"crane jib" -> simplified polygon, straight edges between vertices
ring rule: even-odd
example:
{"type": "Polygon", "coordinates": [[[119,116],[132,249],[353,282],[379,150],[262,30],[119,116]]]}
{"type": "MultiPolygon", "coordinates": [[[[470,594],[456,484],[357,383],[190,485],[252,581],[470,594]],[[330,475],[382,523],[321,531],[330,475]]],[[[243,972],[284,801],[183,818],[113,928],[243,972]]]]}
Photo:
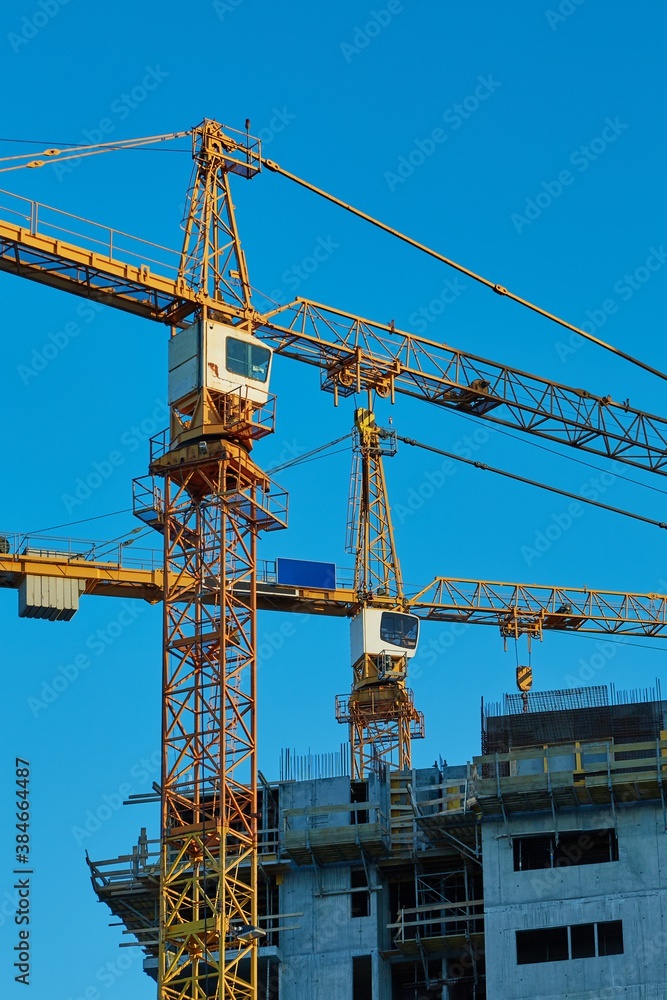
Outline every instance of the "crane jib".
{"type": "Polygon", "coordinates": [[[343,396],[370,387],[382,395],[403,394],[663,475],[667,468],[667,420],[581,389],[563,385],[331,307],[303,299],[248,318],[239,302],[212,300],[188,285],[176,266],[177,253],[101,226],[105,235],[81,246],[59,238],[59,228],[50,223],[48,235],[38,228],[44,213],[30,207],[23,209],[23,219],[32,218],[31,225],[19,225],[21,219],[0,220],[0,269],[173,327],[187,325],[203,306],[227,322],[247,324],[280,354],[322,369],[322,389],[343,396]],[[131,251],[123,258],[123,239],[131,251]]]}

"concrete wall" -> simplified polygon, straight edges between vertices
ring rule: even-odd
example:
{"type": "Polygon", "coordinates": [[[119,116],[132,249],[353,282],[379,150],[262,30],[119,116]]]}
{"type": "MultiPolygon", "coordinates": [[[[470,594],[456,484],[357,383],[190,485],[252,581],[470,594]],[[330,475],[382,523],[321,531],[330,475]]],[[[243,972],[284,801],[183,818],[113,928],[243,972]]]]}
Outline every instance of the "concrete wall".
{"type": "MultiPolygon", "coordinates": [[[[304,913],[299,917],[285,922],[300,925],[298,929],[281,933],[280,948],[280,1000],[352,1000],[352,957],[358,955],[373,955],[373,1000],[388,1000],[391,996],[391,980],[388,967],[378,956],[378,935],[386,916],[382,912],[380,893],[371,892],[369,917],[351,917],[350,866],[343,864],[323,866],[318,871],[313,867],[299,867],[285,873],[280,891],[280,908],[283,913],[304,913]]],[[[305,782],[286,783],[281,786],[281,805],[287,809],[298,809],[350,803],[350,778],[342,777],[305,782]]],[[[321,814],[317,820],[324,826],[348,825],[351,813],[345,810],[321,814]]],[[[373,779],[369,783],[369,800],[377,802],[380,790],[373,779]]],[[[292,829],[306,828],[305,818],[296,817],[289,819],[292,829]]],[[[378,881],[373,868],[369,871],[371,885],[378,881]]]]}
{"type": "Polygon", "coordinates": [[[378,893],[371,893],[370,916],[351,918],[350,883],[350,868],[344,865],[321,868],[319,883],[315,869],[301,869],[286,873],[281,890],[281,910],[288,913],[303,912],[303,916],[289,922],[300,923],[299,930],[282,932],[280,941],[281,965],[281,1000],[352,1000],[352,956],[373,954],[374,968],[374,1000],[390,996],[390,988],[379,983],[386,973],[380,970],[377,951],[378,937],[378,893]]]}
{"type": "MultiPolygon", "coordinates": [[[[506,1000],[554,1000],[558,998],[603,998],[620,996],[645,1000],[667,996],[667,840],[661,806],[637,804],[617,808],[619,862],[584,865],[573,864],[553,870],[514,872],[513,855],[503,822],[488,822],[483,825],[483,847],[488,997],[506,1000]],[[516,930],[621,919],[623,923],[624,955],[523,965],[516,965],[516,930]]],[[[592,830],[614,826],[614,817],[608,808],[588,807],[557,816],[559,830],[592,830]]],[[[512,837],[554,830],[553,816],[544,814],[511,819],[509,828],[512,837]]]]}

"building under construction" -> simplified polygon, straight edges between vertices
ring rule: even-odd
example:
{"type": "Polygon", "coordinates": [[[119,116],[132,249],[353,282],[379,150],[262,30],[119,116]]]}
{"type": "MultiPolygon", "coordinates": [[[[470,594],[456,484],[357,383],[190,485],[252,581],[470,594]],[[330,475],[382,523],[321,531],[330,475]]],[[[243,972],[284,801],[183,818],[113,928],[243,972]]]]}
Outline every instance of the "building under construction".
{"type": "Polygon", "coordinates": [[[129,566],[120,542],[117,559],[101,558],[94,545],[64,550],[33,538],[0,535],[0,586],[18,589],[20,616],[70,620],[84,595],[124,596],[163,603],[160,814],[157,840],[142,833],[131,855],[89,861],[95,890],[142,948],[160,1000],[368,1000],[664,997],[667,979],[661,871],[667,821],[662,777],[667,760],[666,706],[657,692],[641,700],[625,699],[598,689],[532,694],[530,667],[517,669],[519,694],[483,714],[480,757],[413,770],[410,741],[423,735],[423,718],[407,685],[409,663],[418,650],[420,619],[497,626],[505,639],[540,638],[545,630],[660,636],[667,630],[667,596],[438,577],[417,594],[405,595],[395,544],[382,460],[408,439],[375,424],[373,401],[407,395],[429,404],[664,475],[667,419],[470,354],[305,298],[261,311],[253,295],[229,186],[232,175],[250,180],[266,169],[341,207],[513,302],[585,337],[590,335],[301,179],[263,156],[260,141],[207,120],[186,132],[109,144],[99,152],[191,136],[194,162],[180,254],[15,195],[0,224],[0,269],[167,326],[169,427],[151,440],[147,476],[134,481],[134,514],[160,536],[162,566],[129,566]],[[251,458],[253,444],[275,429],[275,403],[269,380],[274,353],[320,369],[322,389],[336,401],[361,393],[368,403],[355,411],[353,476],[348,519],[348,548],[355,558],[354,583],[342,586],[333,564],[287,561],[266,575],[256,554],[259,535],[287,525],[287,496],[251,458]],[[259,775],[257,754],[257,616],[264,608],[350,618],[352,685],[336,706],[349,735],[349,761],[285,759],[279,782],[259,775]]]}
{"type": "MultiPolygon", "coordinates": [[[[663,781],[667,774],[667,705],[657,693],[626,696],[599,687],[511,696],[501,705],[486,706],[482,720],[482,754],[469,762],[398,772],[381,767],[359,782],[345,774],[345,756],[304,761],[285,758],[280,782],[261,782],[259,996],[279,1000],[454,1000],[631,997],[664,998],[667,979],[667,903],[662,872],[667,863],[667,805],[663,781]],[[302,779],[306,767],[315,777],[302,779]]],[[[142,833],[132,853],[112,860],[89,861],[95,891],[145,951],[145,972],[157,976],[159,901],[159,845],[142,833]]]]}

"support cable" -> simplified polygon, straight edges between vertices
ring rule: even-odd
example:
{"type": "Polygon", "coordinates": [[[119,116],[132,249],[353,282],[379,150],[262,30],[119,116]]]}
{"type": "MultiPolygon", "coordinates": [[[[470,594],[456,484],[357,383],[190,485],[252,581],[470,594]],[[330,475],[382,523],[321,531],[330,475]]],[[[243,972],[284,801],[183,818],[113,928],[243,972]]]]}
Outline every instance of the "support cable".
{"type": "Polygon", "coordinates": [[[274,467],[266,472],[270,476],[311,460],[317,457],[325,457],[322,453],[328,449],[352,437],[352,433],[348,433],[324,445],[320,446],[277,466],[274,467]]]}
{"type": "Polygon", "coordinates": [[[284,169],[275,162],[262,157],[261,162],[268,170],[281,175],[362,219],[367,222],[472,279],[502,296],[507,298],[553,322],[573,332],[661,379],[667,381],[667,375],[659,370],[568,322],[510,291],[505,287],[482,276],[386,224],[284,169]]]}
{"type": "Polygon", "coordinates": [[[32,159],[35,153],[0,158],[0,163],[18,160],[29,160],[24,163],[13,163],[13,165],[0,167],[0,173],[9,172],[21,169],[42,167],[49,162],[61,162],[109,152],[142,147],[153,143],[168,141],[190,135],[191,130],[142,138],[126,140],[117,140],[102,144],[78,146],[64,150],[53,148],[43,150],[40,155],[48,159],[32,159]]]}
{"type": "Polygon", "coordinates": [[[417,441],[397,434],[397,439],[408,445],[417,447],[474,467],[483,471],[489,471],[501,476],[557,494],[561,495],[574,500],[628,517],[667,530],[667,523],[658,521],[626,510],[602,503],[559,488],[535,481],[483,463],[475,461],[417,441]]]}
{"type": "MultiPolygon", "coordinates": [[[[492,431],[519,442],[549,453],[566,460],[605,474],[605,469],[590,462],[574,457],[574,455],[559,451],[540,443],[533,437],[520,436],[498,426],[493,426],[492,431]]],[[[667,491],[655,486],[630,477],[619,472],[613,472],[614,477],[667,496],[667,491]]],[[[462,413],[458,415],[479,427],[479,420],[462,413]]]]}
{"type": "Polygon", "coordinates": [[[134,508],[126,508],[121,510],[117,511],[77,520],[71,522],[67,522],[57,525],[33,530],[23,533],[26,535],[40,535],[50,531],[59,530],[63,528],[69,527],[127,513],[132,513],[134,508]]]}

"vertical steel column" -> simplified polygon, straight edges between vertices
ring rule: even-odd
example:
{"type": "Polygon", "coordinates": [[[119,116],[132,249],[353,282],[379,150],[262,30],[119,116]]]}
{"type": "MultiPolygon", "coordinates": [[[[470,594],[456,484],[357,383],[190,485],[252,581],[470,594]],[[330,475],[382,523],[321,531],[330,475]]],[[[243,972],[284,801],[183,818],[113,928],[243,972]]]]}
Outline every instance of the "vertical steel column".
{"type": "MultiPolygon", "coordinates": [[[[395,453],[395,436],[377,426],[369,400],[369,409],[358,409],[355,416],[356,436],[352,483],[354,492],[349,505],[348,548],[355,553],[355,588],[360,608],[377,606],[402,610],[404,606],[403,584],[395,543],[382,456],[395,453]]],[[[352,773],[354,779],[362,779],[382,762],[392,770],[411,768],[411,740],[423,736],[423,715],[414,708],[412,694],[403,680],[382,681],[377,657],[367,654],[353,666],[353,687],[347,701],[339,700],[344,709],[337,712],[338,720],[349,724],[352,773]]]]}
{"type": "Polygon", "coordinates": [[[285,518],[272,514],[269,482],[241,446],[224,441],[215,446],[220,456],[170,464],[170,455],[152,468],[164,478],[165,597],[164,610],[162,827],[159,1000],[256,1000],[259,932],[257,910],[256,607],[256,543],[259,530],[285,526],[285,518]]]}
{"type": "MultiPolygon", "coordinates": [[[[252,440],[274,429],[260,426],[257,407],[242,390],[227,394],[211,391],[201,371],[198,385],[172,405],[170,442],[151,463],[151,473],[164,478],[164,626],[161,902],[159,948],[158,1000],[257,1000],[257,953],[261,934],[257,925],[256,603],[256,540],[260,528],[285,526],[268,512],[270,482],[249,457],[252,440]]],[[[202,306],[198,318],[203,323],[218,301],[244,307],[250,334],[253,314],[248,277],[233,209],[229,173],[251,178],[260,170],[260,146],[256,140],[223,130],[219,124],[206,119],[193,133],[194,171],[178,278],[201,294],[202,306]]]]}

